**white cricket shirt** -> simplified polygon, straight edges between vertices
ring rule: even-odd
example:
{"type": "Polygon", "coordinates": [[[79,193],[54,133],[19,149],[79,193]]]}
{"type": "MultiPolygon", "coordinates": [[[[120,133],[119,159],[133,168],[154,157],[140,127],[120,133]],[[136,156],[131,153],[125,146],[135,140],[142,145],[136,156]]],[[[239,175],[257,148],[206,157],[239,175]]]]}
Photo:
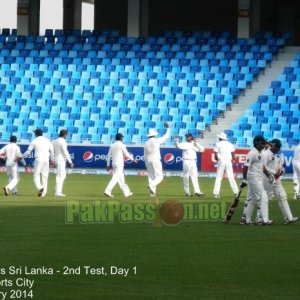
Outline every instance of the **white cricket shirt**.
{"type": "Polygon", "coordinates": [[[52,162],[54,159],[54,155],[53,146],[49,139],[46,138],[42,136],[39,136],[35,138],[30,144],[27,151],[23,154],[23,158],[26,158],[34,149],[35,153],[35,159],[48,160],[50,159],[52,162]]]}
{"type": "Polygon", "coordinates": [[[145,161],[151,162],[156,161],[161,159],[160,149],[160,145],[168,139],[170,135],[170,128],[167,128],[166,132],[162,137],[158,138],[152,137],[145,143],[144,148],[144,157],[145,161]]]}
{"type": "Polygon", "coordinates": [[[53,147],[55,159],[56,162],[63,161],[68,161],[70,165],[71,163],[72,165],[72,161],[69,153],[67,147],[67,143],[65,139],[66,138],[60,137],[53,142],[53,147]]]}
{"type": "Polygon", "coordinates": [[[183,160],[196,160],[197,158],[197,152],[202,152],[204,151],[204,147],[197,143],[193,141],[189,142],[175,143],[175,147],[179,149],[183,150],[182,157],[183,160]]]}
{"type": "Polygon", "coordinates": [[[15,143],[9,143],[0,150],[0,154],[5,154],[6,156],[6,166],[10,166],[11,167],[16,165],[18,163],[14,160],[17,158],[21,158],[21,161],[23,165],[26,165],[26,163],[24,159],[22,158],[22,154],[20,150],[20,147],[15,143]]]}
{"type": "Polygon", "coordinates": [[[225,140],[220,140],[222,141],[217,142],[215,148],[214,147],[214,152],[217,153],[218,159],[222,161],[230,162],[232,159],[232,153],[235,152],[235,149],[233,145],[229,142],[225,140]]]}
{"type": "Polygon", "coordinates": [[[107,158],[107,166],[111,165],[110,164],[110,160],[112,160],[112,166],[124,166],[124,160],[130,158],[128,159],[134,160],[134,159],[133,155],[128,152],[126,146],[120,141],[115,141],[110,147],[107,158]]]}
{"type": "Polygon", "coordinates": [[[255,178],[262,179],[263,177],[263,170],[262,155],[256,148],[252,148],[247,155],[245,164],[244,165],[248,167],[247,178],[250,176],[255,178]]]}

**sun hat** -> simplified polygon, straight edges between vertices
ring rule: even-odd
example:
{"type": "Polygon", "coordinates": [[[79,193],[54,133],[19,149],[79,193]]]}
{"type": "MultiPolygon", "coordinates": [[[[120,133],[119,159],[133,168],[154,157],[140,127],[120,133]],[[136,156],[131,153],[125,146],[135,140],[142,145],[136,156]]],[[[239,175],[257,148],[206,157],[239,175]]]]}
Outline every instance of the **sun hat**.
{"type": "Polygon", "coordinates": [[[152,129],[149,129],[147,136],[149,137],[156,136],[158,133],[156,130],[151,128],[152,129]]]}
{"type": "Polygon", "coordinates": [[[217,134],[217,137],[223,140],[227,140],[227,135],[226,134],[222,132],[223,133],[217,134]]]}

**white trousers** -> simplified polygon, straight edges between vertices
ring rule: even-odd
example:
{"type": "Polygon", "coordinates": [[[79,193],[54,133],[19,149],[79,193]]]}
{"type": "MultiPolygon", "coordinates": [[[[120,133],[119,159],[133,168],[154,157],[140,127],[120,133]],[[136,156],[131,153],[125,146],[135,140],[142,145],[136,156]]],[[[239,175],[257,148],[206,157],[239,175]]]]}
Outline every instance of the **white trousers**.
{"type": "Polygon", "coordinates": [[[145,161],[145,163],[148,175],[148,181],[149,185],[155,194],[156,192],[156,187],[162,182],[163,178],[163,173],[162,164],[160,160],[155,160],[155,161],[148,162],[150,161],[145,161]]]}
{"type": "Polygon", "coordinates": [[[262,221],[266,223],[267,222],[269,221],[268,199],[267,193],[264,189],[263,184],[263,180],[259,178],[252,177],[248,177],[248,191],[246,205],[245,207],[246,221],[248,224],[251,220],[251,219],[255,205],[257,205],[258,209],[260,209],[262,221]]]}
{"type": "Polygon", "coordinates": [[[294,193],[298,195],[299,195],[299,191],[300,177],[300,161],[293,161],[293,175],[294,189],[294,193]]]}
{"type": "Polygon", "coordinates": [[[274,184],[270,184],[267,179],[264,179],[264,188],[269,198],[270,199],[274,194],[278,200],[278,204],[280,209],[284,219],[285,218],[286,218],[290,221],[292,221],[293,217],[287,200],[287,195],[285,190],[283,187],[280,179],[275,182],[274,184]]]}
{"type": "Polygon", "coordinates": [[[48,181],[49,169],[49,162],[50,161],[37,158],[34,162],[34,166],[33,177],[36,188],[38,191],[43,188],[44,188],[44,190],[42,194],[42,196],[45,196],[47,192],[48,181]]]}
{"type": "Polygon", "coordinates": [[[219,195],[221,186],[221,182],[223,178],[225,172],[226,172],[231,188],[234,194],[237,194],[238,192],[238,187],[236,182],[234,178],[233,170],[231,161],[226,161],[218,160],[217,165],[217,171],[216,178],[213,191],[213,194],[219,195]]]}
{"type": "Polygon", "coordinates": [[[131,192],[128,186],[125,182],[124,170],[124,166],[113,166],[113,173],[112,177],[105,190],[105,193],[110,194],[111,194],[113,189],[117,183],[118,183],[125,197],[128,197],[131,192]]]}
{"type": "Polygon", "coordinates": [[[17,185],[20,179],[18,169],[18,165],[16,164],[13,166],[6,166],[7,173],[9,181],[9,182],[6,186],[12,193],[16,193],[17,191],[17,185]]]}
{"type": "Polygon", "coordinates": [[[66,178],[66,162],[64,161],[57,161],[56,164],[57,171],[56,178],[55,194],[62,194],[62,192],[64,181],[66,178]]]}
{"type": "Polygon", "coordinates": [[[194,193],[200,193],[200,191],[198,179],[198,173],[197,164],[196,160],[183,160],[183,180],[184,190],[185,194],[190,194],[189,179],[190,178],[191,178],[192,186],[193,184],[194,193]]]}

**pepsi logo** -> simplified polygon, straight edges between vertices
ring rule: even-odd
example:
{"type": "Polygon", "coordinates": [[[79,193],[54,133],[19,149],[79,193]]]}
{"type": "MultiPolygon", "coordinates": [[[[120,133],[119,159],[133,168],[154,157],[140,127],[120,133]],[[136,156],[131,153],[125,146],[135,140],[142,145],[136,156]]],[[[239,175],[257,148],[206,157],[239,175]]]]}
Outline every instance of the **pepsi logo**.
{"type": "Polygon", "coordinates": [[[164,162],[169,165],[169,164],[173,164],[175,159],[174,155],[172,153],[168,153],[164,155],[164,162]]]}
{"type": "Polygon", "coordinates": [[[88,163],[92,162],[94,157],[94,154],[90,151],[86,151],[83,155],[83,160],[88,163]]]}

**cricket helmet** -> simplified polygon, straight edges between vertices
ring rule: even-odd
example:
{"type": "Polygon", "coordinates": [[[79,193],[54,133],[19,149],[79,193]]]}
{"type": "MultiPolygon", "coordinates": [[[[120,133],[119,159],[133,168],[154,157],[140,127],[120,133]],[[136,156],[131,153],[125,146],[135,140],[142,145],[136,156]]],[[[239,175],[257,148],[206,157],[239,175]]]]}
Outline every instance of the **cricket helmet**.
{"type": "Polygon", "coordinates": [[[270,144],[274,147],[278,149],[280,149],[282,146],[282,144],[280,140],[278,139],[275,139],[271,140],[270,144]]]}
{"type": "Polygon", "coordinates": [[[255,148],[263,146],[267,143],[266,139],[262,136],[258,135],[259,136],[255,136],[253,140],[253,143],[254,147],[257,147],[255,148]]]}

